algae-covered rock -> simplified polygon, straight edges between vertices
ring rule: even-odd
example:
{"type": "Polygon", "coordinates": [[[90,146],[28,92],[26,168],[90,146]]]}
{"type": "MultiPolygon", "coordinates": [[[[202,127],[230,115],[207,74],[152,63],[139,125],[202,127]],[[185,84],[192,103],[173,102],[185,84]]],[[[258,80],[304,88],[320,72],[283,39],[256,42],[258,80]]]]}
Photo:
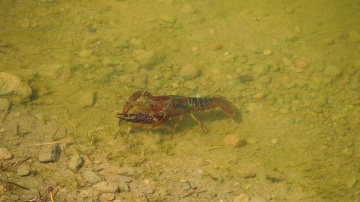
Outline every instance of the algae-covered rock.
{"type": "Polygon", "coordinates": [[[18,77],[14,75],[4,72],[0,72],[0,97],[4,97],[7,98],[13,102],[13,103],[18,104],[30,101],[30,98],[32,94],[32,90],[29,85],[28,85],[24,82],[18,77]]]}

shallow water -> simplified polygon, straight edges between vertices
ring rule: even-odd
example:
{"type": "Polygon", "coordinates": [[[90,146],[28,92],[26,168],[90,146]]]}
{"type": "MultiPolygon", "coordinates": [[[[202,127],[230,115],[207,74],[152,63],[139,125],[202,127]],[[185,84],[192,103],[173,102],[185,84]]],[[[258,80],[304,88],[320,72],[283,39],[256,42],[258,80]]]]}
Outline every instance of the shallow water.
{"type": "Polygon", "coordinates": [[[265,1],[177,1],[173,0],[135,1],[57,1],[53,0],[23,1],[2,0],[0,4],[0,71],[17,76],[33,90],[29,101],[19,102],[11,95],[0,96],[12,102],[10,107],[1,111],[0,147],[8,149],[13,157],[8,160],[0,160],[0,197],[2,201],[39,199],[39,190],[44,200],[48,195],[47,189],[51,186],[55,189],[55,201],[96,200],[143,201],[233,201],[240,196],[269,201],[360,201],[359,148],[360,112],[360,66],[359,47],[360,43],[359,2],[355,0],[343,2],[265,1]],[[178,120],[171,120],[152,130],[138,124],[124,123],[119,127],[116,114],[121,112],[129,97],[138,90],[146,90],[155,95],[177,95],[193,97],[224,96],[237,108],[235,118],[230,118],[218,110],[193,113],[207,129],[206,134],[189,115],[184,115],[173,138],[172,131],[178,120]],[[62,150],[59,161],[43,164],[37,160],[41,149],[58,143],[62,150]],[[120,186],[115,192],[96,190],[97,182],[87,179],[85,173],[95,173],[101,180],[120,186]],[[77,153],[85,160],[83,166],[75,172],[69,168],[70,159],[77,153]],[[30,165],[30,175],[18,177],[19,166],[30,165]],[[26,190],[9,182],[14,182],[31,190],[26,190]]]}

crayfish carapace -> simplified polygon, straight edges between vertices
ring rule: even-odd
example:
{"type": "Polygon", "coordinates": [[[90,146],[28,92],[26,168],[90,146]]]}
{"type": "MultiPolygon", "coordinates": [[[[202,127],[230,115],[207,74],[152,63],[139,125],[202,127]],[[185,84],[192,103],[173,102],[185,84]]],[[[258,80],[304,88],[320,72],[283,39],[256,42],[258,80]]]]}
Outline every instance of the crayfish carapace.
{"type": "Polygon", "coordinates": [[[148,91],[139,91],[132,94],[125,105],[122,113],[118,113],[117,116],[120,119],[119,124],[124,120],[130,122],[142,124],[150,124],[150,129],[156,127],[175,117],[179,117],[179,121],[174,125],[173,133],[175,134],[178,124],[182,119],[183,114],[189,113],[194,120],[200,125],[204,132],[206,132],[206,128],[204,126],[191,112],[210,110],[213,109],[221,109],[228,117],[234,117],[235,113],[235,109],[231,103],[225,98],[220,96],[199,98],[170,95],[152,96],[148,91]]]}

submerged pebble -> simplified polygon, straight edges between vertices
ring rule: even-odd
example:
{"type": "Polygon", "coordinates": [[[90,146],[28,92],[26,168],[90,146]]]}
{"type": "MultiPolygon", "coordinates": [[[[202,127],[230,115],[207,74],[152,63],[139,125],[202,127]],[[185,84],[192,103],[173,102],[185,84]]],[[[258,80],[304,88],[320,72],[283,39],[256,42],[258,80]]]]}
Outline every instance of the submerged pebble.
{"type": "Polygon", "coordinates": [[[83,158],[78,154],[74,154],[70,160],[68,166],[71,169],[75,171],[79,170],[82,166],[84,162],[83,158]]]}
{"type": "Polygon", "coordinates": [[[92,186],[94,189],[101,192],[116,193],[118,190],[119,189],[117,183],[111,182],[104,181],[100,182],[92,186]]]}
{"type": "Polygon", "coordinates": [[[10,105],[10,103],[7,99],[1,98],[0,99],[0,111],[4,111],[8,109],[10,105]]]}
{"type": "Polygon", "coordinates": [[[148,68],[154,66],[154,65],[162,63],[164,59],[164,55],[162,55],[158,53],[153,50],[149,50],[145,51],[140,51],[136,58],[134,59],[144,68],[148,68]]]}
{"type": "Polygon", "coordinates": [[[32,90],[29,85],[24,82],[18,77],[14,75],[4,72],[0,72],[0,96],[5,96],[12,100],[13,103],[18,104],[30,101],[30,98],[32,94],[32,90]]]}
{"type": "Polygon", "coordinates": [[[237,196],[234,200],[234,202],[248,202],[250,198],[248,195],[244,194],[241,194],[237,196]]]}
{"type": "Polygon", "coordinates": [[[185,79],[188,80],[193,79],[198,75],[200,70],[195,66],[192,64],[186,64],[188,65],[184,65],[180,70],[179,75],[185,79]]]}
{"type": "Polygon", "coordinates": [[[29,165],[23,164],[25,165],[20,165],[17,169],[17,175],[20,176],[25,176],[29,175],[31,170],[29,165]]]}
{"type": "Polygon", "coordinates": [[[12,158],[12,155],[6,148],[0,147],[0,160],[7,160],[12,158]]]}
{"type": "Polygon", "coordinates": [[[91,91],[87,91],[89,92],[85,92],[81,94],[80,95],[78,99],[78,104],[81,108],[85,108],[93,106],[95,99],[95,92],[91,91]]]}
{"type": "Polygon", "coordinates": [[[61,148],[60,148],[59,144],[53,144],[55,145],[48,146],[41,149],[39,156],[39,161],[45,163],[51,162],[55,162],[59,160],[61,152],[61,148]]]}
{"type": "Polygon", "coordinates": [[[246,143],[245,139],[240,138],[238,135],[226,135],[223,140],[225,144],[225,145],[235,148],[240,147],[245,145],[246,143]]]}

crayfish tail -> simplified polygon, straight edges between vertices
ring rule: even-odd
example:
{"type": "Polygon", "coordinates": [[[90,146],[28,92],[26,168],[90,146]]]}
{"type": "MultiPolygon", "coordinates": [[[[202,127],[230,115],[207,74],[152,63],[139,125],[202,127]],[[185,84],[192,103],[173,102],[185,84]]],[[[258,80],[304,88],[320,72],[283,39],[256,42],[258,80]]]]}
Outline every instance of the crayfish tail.
{"type": "Polygon", "coordinates": [[[230,117],[234,117],[235,115],[235,108],[231,102],[229,101],[224,97],[218,97],[218,100],[220,108],[226,115],[230,117]]]}

